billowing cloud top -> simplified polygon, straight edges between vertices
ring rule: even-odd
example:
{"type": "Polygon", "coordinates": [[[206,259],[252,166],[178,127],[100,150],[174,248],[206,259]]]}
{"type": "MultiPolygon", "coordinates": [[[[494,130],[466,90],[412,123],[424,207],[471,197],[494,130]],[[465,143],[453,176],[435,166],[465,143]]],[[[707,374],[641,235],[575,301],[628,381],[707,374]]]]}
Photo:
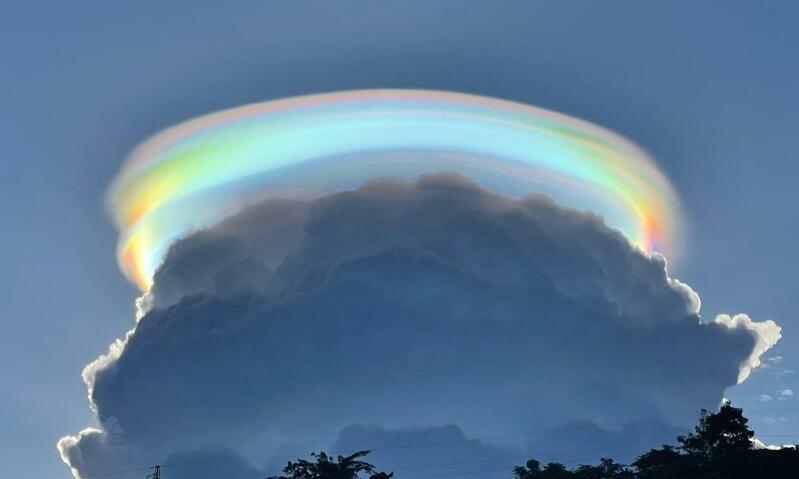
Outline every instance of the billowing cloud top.
{"type": "Polygon", "coordinates": [[[122,271],[143,290],[149,289],[155,271],[172,241],[199,228],[211,226],[253,201],[274,197],[306,199],[356,187],[374,177],[414,179],[422,173],[455,171],[492,190],[516,196],[534,192],[546,193],[562,204],[601,213],[610,225],[620,230],[645,251],[660,251],[673,260],[677,249],[677,203],[670,183],[638,147],[607,130],[574,118],[527,105],[479,96],[435,91],[401,90],[366,90],[307,96],[256,104],[208,115],[168,129],[136,148],[109,191],[109,204],[121,233],[117,254],[122,271]]]}
{"type": "MultiPolygon", "coordinates": [[[[408,437],[503,437],[489,444],[473,443],[446,456],[420,458],[418,464],[451,463],[477,450],[491,457],[567,449],[591,442],[597,455],[613,454],[600,448],[614,444],[656,445],[673,438],[674,429],[693,424],[699,409],[716,407],[727,387],[735,384],[779,338],[779,327],[770,321],[757,323],[742,315],[701,322],[699,297],[688,286],[668,276],[662,256],[645,254],[595,215],[561,207],[545,196],[508,197],[492,193],[458,175],[431,175],[412,183],[376,179],[357,189],[308,200],[272,200],[251,207],[213,227],[188,236],[172,245],[146,299],[144,314],[132,332],[84,371],[99,422],[114,425],[63,438],[59,449],[76,474],[93,475],[136,468],[158,463],[171,467],[170,477],[200,477],[179,464],[239,460],[242,478],[275,471],[268,456],[288,456],[322,447],[365,448],[399,442],[408,437]],[[423,429],[444,424],[458,425],[459,429],[423,429]]],[[[381,467],[397,466],[386,453],[381,467]]],[[[404,454],[405,467],[417,459],[404,454]]]]}

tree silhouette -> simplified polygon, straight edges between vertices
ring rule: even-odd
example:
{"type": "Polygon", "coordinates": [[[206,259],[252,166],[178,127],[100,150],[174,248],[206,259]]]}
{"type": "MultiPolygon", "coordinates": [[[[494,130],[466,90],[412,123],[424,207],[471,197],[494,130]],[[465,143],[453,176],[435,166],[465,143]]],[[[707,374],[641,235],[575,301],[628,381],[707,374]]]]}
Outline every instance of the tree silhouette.
{"type": "Polygon", "coordinates": [[[635,475],[630,469],[623,465],[617,463],[611,458],[602,458],[599,465],[595,466],[587,465],[583,465],[579,467],[574,471],[572,476],[576,479],[634,479],[635,475]]]}
{"type": "Polygon", "coordinates": [[[686,436],[679,436],[678,440],[682,445],[682,449],[689,454],[710,458],[715,455],[740,452],[751,449],[753,445],[752,440],[754,433],[748,426],[748,419],[744,416],[741,408],[732,407],[728,400],[723,404],[718,412],[714,414],[708,414],[706,410],[702,410],[700,420],[693,433],[686,436]]]}
{"type": "Polygon", "coordinates": [[[738,473],[749,468],[755,455],[747,454],[752,451],[754,433],[748,426],[748,420],[743,414],[742,409],[731,406],[730,402],[724,402],[717,413],[709,414],[706,410],[702,410],[699,422],[693,433],[678,437],[679,449],[666,444],[660,449],[653,449],[639,457],[633,464],[638,472],[638,478],[645,479],[697,478],[714,477],[723,473],[720,477],[739,477],[738,473]]]}
{"type": "Polygon", "coordinates": [[[315,459],[314,463],[300,458],[297,462],[289,462],[283,471],[285,475],[271,476],[266,479],[359,479],[361,473],[367,474],[369,479],[393,479],[393,473],[375,472],[375,467],[371,464],[358,459],[367,455],[369,450],[355,452],[348,456],[338,456],[334,462],[332,457],[323,452],[311,454],[315,459]]]}
{"type": "Polygon", "coordinates": [[[557,463],[549,463],[541,470],[541,464],[536,460],[532,459],[526,462],[526,466],[518,466],[514,468],[514,474],[517,479],[564,479],[571,478],[572,474],[563,464],[557,463]]]}
{"type": "Polygon", "coordinates": [[[514,475],[517,479],[540,479],[541,475],[540,462],[534,459],[531,459],[527,461],[525,466],[516,466],[513,471],[514,475]]]}
{"type": "Polygon", "coordinates": [[[670,445],[663,445],[662,449],[653,449],[640,456],[632,465],[638,472],[637,477],[649,479],[670,479],[684,477],[691,477],[689,472],[692,467],[692,463],[687,456],[682,455],[676,448],[670,445]]]}
{"type": "Polygon", "coordinates": [[[734,479],[766,478],[770,479],[795,478],[799,469],[799,449],[790,447],[777,450],[755,449],[752,440],[754,433],[748,426],[748,422],[741,409],[733,407],[726,401],[715,414],[703,411],[694,433],[676,438],[680,446],[665,445],[658,449],[653,449],[643,454],[629,467],[616,463],[611,459],[602,459],[599,465],[582,465],[572,471],[557,463],[551,463],[542,469],[538,461],[531,459],[524,465],[514,468],[514,474],[517,479],[734,479]]]}

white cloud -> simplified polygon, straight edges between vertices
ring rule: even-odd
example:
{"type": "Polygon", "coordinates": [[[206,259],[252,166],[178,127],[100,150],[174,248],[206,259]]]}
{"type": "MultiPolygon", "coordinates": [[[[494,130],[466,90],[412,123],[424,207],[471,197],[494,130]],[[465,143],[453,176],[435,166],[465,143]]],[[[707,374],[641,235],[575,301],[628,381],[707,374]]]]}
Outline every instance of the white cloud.
{"type": "Polygon", "coordinates": [[[750,331],[756,339],[756,344],[748,358],[741,365],[738,380],[739,384],[747,378],[753,369],[758,367],[761,363],[760,357],[778,342],[781,337],[781,329],[773,320],[768,320],[761,322],[754,322],[745,314],[739,314],[732,316],[724,314],[720,314],[715,318],[714,323],[726,326],[732,329],[740,327],[744,328],[750,331]]]}
{"type": "Polygon", "coordinates": [[[771,450],[790,449],[795,449],[796,446],[791,444],[782,445],[766,444],[762,441],[756,437],[751,439],[754,449],[767,449],[771,450]]]}
{"type": "Polygon", "coordinates": [[[772,400],[773,399],[772,396],[771,396],[767,394],[761,394],[758,399],[759,399],[760,402],[767,402],[772,400]]]}
{"type": "Polygon", "coordinates": [[[786,389],[783,389],[780,393],[781,396],[786,397],[793,397],[794,395],[794,393],[792,389],[786,389]]]}
{"type": "Polygon", "coordinates": [[[764,416],[762,419],[763,422],[767,425],[771,426],[775,425],[778,421],[778,420],[770,416],[764,416]]]}

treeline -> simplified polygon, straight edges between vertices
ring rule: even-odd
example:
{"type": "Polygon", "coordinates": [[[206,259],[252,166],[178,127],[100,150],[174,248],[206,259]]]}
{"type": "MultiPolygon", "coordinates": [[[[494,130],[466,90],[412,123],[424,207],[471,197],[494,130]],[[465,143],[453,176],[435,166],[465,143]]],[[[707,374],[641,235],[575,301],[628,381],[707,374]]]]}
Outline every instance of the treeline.
{"type": "MultiPolygon", "coordinates": [[[[755,448],[753,431],[748,427],[748,420],[743,414],[742,409],[732,407],[728,401],[716,413],[710,414],[704,411],[693,433],[677,438],[678,446],[664,445],[658,449],[653,449],[641,455],[630,465],[620,464],[609,458],[602,459],[598,465],[584,465],[571,469],[560,463],[552,462],[544,465],[532,458],[523,466],[514,467],[513,474],[516,479],[741,479],[766,478],[770,479],[799,478],[799,449],[792,447],[776,449],[755,448]]],[[[393,473],[377,471],[375,467],[362,459],[370,451],[361,451],[348,456],[339,456],[335,459],[324,453],[314,454],[314,461],[301,460],[288,463],[282,476],[273,476],[267,479],[389,479],[394,477],[393,473]]]]}

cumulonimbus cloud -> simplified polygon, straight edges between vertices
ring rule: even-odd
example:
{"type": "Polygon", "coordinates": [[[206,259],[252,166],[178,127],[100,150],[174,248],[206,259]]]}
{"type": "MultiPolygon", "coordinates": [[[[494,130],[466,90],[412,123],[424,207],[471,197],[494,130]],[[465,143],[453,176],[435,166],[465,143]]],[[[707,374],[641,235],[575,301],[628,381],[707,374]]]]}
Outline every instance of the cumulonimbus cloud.
{"type": "Polygon", "coordinates": [[[517,431],[540,431],[536,440],[507,436],[502,447],[523,448],[567,431],[591,431],[595,438],[635,430],[641,424],[682,427],[693,423],[698,409],[716,407],[725,389],[742,380],[780,336],[780,328],[771,321],[755,322],[742,314],[701,322],[699,296],[686,285],[668,276],[664,258],[643,253],[595,215],[563,208],[542,195],[513,200],[484,190],[462,177],[444,174],[424,176],[412,184],[377,179],[357,189],[306,202],[268,202],[249,209],[223,223],[175,243],[157,273],[135,329],[83,372],[100,423],[113,419],[125,433],[112,439],[102,428],[63,438],[58,449],[76,474],[88,475],[154,463],[210,447],[250,460],[250,467],[264,469],[275,452],[330,446],[342,429],[354,424],[375,424],[390,431],[415,426],[457,424],[468,437],[517,431]]]}

